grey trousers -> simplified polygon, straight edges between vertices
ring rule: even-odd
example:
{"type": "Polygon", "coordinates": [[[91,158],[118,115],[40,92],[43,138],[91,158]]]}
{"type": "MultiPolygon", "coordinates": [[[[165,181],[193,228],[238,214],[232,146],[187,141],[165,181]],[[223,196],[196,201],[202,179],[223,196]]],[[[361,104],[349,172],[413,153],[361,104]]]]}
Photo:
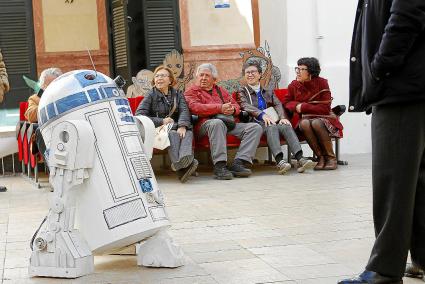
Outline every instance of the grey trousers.
{"type": "Polygon", "coordinates": [[[193,143],[193,133],[191,130],[187,130],[184,138],[182,140],[176,130],[171,130],[169,133],[170,146],[168,148],[168,154],[175,170],[179,170],[185,168],[191,164],[194,158],[192,141],[193,143]]]}
{"type": "Polygon", "coordinates": [[[291,125],[281,124],[271,125],[266,127],[263,123],[262,125],[267,137],[267,143],[274,157],[282,152],[281,147],[280,140],[280,136],[283,136],[287,143],[291,152],[294,154],[302,150],[300,143],[296,135],[294,130],[291,125]]]}
{"type": "Polygon", "coordinates": [[[252,163],[252,159],[255,155],[263,131],[260,125],[256,123],[237,123],[235,128],[231,131],[228,132],[224,123],[218,119],[210,119],[203,123],[200,129],[200,137],[207,135],[209,139],[212,159],[214,164],[221,161],[227,161],[227,154],[226,135],[227,133],[235,136],[241,139],[241,143],[236,154],[235,159],[240,159],[252,163]]]}
{"type": "Polygon", "coordinates": [[[367,269],[386,275],[396,277],[402,277],[404,271],[409,249],[411,253],[412,260],[424,268],[425,264],[425,102],[415,102],[396,105],[384,105],[374,107],[372,117],[372,172],[373,194],[373,209],[374,225],[376,238],[367,267],[367,269]]]}

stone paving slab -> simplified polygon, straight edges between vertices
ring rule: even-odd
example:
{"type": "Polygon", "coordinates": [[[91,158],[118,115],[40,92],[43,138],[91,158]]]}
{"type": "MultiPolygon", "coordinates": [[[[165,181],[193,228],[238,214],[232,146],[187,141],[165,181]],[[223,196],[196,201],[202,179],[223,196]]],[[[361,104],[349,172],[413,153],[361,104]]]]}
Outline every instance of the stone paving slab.
{"type": "MultiPolygon", "coordinates": [[[[187,184],[180,184],[171,172],[162,170],[157,172],[159,184],[165,195],[168,212],[173,225],[169,232],[176,242],[181,245],[186,254],[188,265],[174,269],[137,267],[135,256],[123,255],[95,256],[95,274],[71,280],[42,278],[29,278],[27,269],[30,252],[29,241],[47,212],[49,191],[48,187],[38,189],[28,179],[20,177],[0,178],[0,182],[10,189],[5,193],[0,193],[0,266],[1,284],[18,283],[69,283],[100,283],[184,284],[188,283],[211,284],[247,283],[316,284],[333,284],[339,279],[357,274],[362,271],[367,261],[374,238],[372,217],[371,172],[370,155],[348,155],[343,158],[349,161],[349,166],[342,166],[336,171],[309,172],[299,175],[294,169],[284,176],[277,175],[274,166],[255,165],[253,177],[218,182],[211,177],[211,170],[205,165],[201,167],[199,177],[192,177],[187,184]]],[[[412,284],[425,283],[416,279],[405,279],[403,283],[412,284]]]]}

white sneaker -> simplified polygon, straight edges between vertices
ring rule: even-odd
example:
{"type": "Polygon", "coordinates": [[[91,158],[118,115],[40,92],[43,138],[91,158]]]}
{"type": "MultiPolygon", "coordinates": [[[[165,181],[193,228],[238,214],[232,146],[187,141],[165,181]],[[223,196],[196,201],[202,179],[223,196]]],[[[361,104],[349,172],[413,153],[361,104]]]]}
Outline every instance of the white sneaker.
{"type": "Polygon", "coordinates": [[[289,171],[291,169],[291,165],[287,162],[286,162],[283,160],[282,160],[277,164],[278,172],[278,173],[282,175],[289,171]]]}

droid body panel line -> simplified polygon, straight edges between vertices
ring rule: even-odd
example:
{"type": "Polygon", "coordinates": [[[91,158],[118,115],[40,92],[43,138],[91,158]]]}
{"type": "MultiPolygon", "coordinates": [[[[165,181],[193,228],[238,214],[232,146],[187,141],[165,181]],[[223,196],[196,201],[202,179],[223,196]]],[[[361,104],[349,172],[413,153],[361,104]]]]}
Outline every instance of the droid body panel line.
{"type": "MultiPolygon", "coordinates": [[[[112,79],[99,72],[87,70],[77,70],[66,73],[54,80],[44,92],[39,105],[39,118],[40,129],[47,148],[45,155],[50,171],[50,180],[54,188],[53,199],[47,220],[41,230],[36,233],[29,271],[31,276],[70,277],[77,277],[93,272],[93,255],[109,253],[150,238],[160,231],[170,226],[163,197],[150,164],[152,149],[148,142],[154,134],[146,122],[142,126],[147,146],[142,141],[138,126],[123,92],[112,79]],[[84,261],[85,271],[75,269],[70,273],[70,268],[76,268],[84,261]],[[58,214],[57,204],[64,204],[58,214]],[[60,226],[50,226],[56,222],[60,226]]],[[[183,254],[162,254],[176,259],[175,266],[181,266],[183,254]]]]}

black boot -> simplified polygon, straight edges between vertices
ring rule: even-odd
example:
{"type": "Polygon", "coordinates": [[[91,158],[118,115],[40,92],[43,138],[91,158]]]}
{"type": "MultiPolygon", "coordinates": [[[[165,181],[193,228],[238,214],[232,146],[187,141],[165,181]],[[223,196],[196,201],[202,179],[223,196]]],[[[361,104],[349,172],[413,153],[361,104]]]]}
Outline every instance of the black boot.
{"type": "Polygon", "coordinates": [[[8,189],[4,186],[0,186],[0,192],[6,192],[7,190],[8,189]]]}
{"type": "Polygon", "coordinates": [[[250,169],[248,169],[244,166],[243,161],[239,159],[235,159],[232,165],[229,169],[235,177],[247,177],[251,175],[252,173],[250,169]]]}
{"type": "Polygon", "coordinates": [[[222,161],[218,162],[214,165],[214,177],[219,180],[231,180],[233,177],[232,173],[227,169],[226,162],[222,161]]]}

